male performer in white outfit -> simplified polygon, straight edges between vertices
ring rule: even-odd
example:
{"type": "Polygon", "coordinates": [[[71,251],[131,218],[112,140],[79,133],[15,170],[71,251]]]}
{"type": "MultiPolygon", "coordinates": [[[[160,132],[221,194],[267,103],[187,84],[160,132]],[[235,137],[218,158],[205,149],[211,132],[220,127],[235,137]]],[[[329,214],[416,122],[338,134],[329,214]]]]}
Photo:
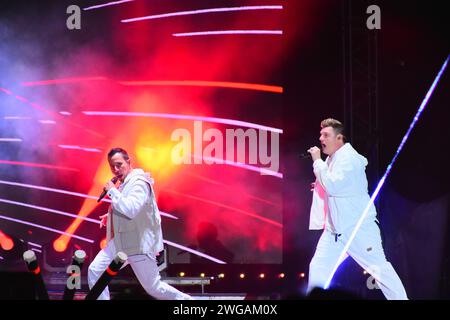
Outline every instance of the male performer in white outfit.
{"type": "MultiPolygon", "coordinates": [[[[310,216],[310,229],[324,229],[309,267],[308,293],[315,287],[324,288],[342,251],[367,205],[370,199],[365,169],[368,162],[366,158],[357,153],[350,143],[345,143],[344,128],[341,122],[334,119],[327,119],[321,122],[320,141],[323,153],[329,156],[324,162],[321,158],[321,150],[317,147],[313,147],[308,150],[313,160],[313,170],[317,180],[314,184],[313,199],[310,216]]],[[[351,256],[364,270],[371,274],[387,299],[403,300],[408,299],[401,281],[391,264],[386,259],[382,244],[375,206],[372,205],[366,217],[340,264],[344,261],[347,256],[351,256]]]]}
{"type": "MultiPolygon", "coordinates": [[[[133,169],[127,152],[120,148],[114,148],[108,154],[108,159],[112,173],[121,182],[118,190],[110,180],[104,187],[112,202],[107,214],[101,216],[101,226],[107,225],[107,246],[99,252],[90,265],[88,271],[88,284],[91,289],[114,258],[117,252],[121,251],[127,254],[128,261],[139,281],[148,294],[157,299],[193,300],[190,296],[161,281],[156,260],[156,255],[163,250],[163,243],[160,214],[156,202],[152,185],[155,181],[141,169],[133,169]]],[[[99,297],[98,300],[110,300],[110,295],[107,286],[99,297]]]]}

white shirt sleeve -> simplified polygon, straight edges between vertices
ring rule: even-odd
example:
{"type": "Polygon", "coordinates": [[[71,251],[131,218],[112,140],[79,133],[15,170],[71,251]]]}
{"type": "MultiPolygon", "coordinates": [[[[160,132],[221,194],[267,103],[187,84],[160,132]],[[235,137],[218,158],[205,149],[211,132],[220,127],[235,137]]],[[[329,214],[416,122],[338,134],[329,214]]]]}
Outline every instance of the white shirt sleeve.
{"type": "Polygon", "coordinates": [[[313,166],[313,170],[316,177],[319,182],[325,190],[329,196],[338,196],[346,192],[348,188],[352,183],[353,176],[356,168],[354,166],[350,158],[348,157],[343,157],[342,159],[336,160],[336,162],[333,166],[333,170],[330,170],[328,166],[322,159],[318,159],[314,161],[313,166]]]}
{"type": "Polygon", "coordinates": [[[146,182],[140,180],[136,180],[133,184],[129,190],[127,190],[127,196],[125,196],[118,190],[114,187],[108,191],[108,195],[111,199],[114,209],[118,211],[130,219],[135,218],[145,204],[149,196],[149,188],[146,182]]]}

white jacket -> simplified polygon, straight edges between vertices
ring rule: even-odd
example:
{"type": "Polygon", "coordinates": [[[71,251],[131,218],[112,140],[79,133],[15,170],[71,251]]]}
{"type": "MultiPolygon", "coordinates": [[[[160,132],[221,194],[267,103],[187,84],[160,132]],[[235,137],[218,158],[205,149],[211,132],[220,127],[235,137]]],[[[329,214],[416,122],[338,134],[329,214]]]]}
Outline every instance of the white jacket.
{"type": "MultiPolygon", "coordinates": [[[[313,164],[313,168],[316,179],[315,187],[313,193],[313,199],[310,214],[310,229],[320,229],[325,228],[332,232],[341,233],[351,231],[351,228],[355,226],[370,200],[368,192],[368,185],[365,170],[368,162],[366,158],[361,155],[352,147],[350,143],[346,143],[331,156],[333,157],[327,157],[326,162],[320,159],[315,160],[313,164]]],[[[365,221],[376,220],[376,209],[372,203],[365,221]]]]}
{"type": "Polygon", "coordinates": [[[127,255],[144,254],[149,254],[154,255],[163,250],[163,242],[161,224],[161,219],[154,195],[154,191],[152,186],[154,182],[148,173],[144,173],[143,169],[133,169],[127,176],[123,183],[119,186],[119,190],[114,187],[110,189],[107,193],[112,202],[109,212],[107,227],[107,241],[111,241],[111,222],[113,226],[114,235],[113,240],[117,251],[124,251],[127,255]]]}

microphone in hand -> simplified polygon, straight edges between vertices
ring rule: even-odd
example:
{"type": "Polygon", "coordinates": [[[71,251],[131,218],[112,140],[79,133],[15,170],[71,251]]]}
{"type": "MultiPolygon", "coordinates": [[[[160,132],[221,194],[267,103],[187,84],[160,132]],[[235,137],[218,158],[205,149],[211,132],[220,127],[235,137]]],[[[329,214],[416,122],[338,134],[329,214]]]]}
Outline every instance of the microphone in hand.
{"type": "Polygon", "coordinates": [[[307,152],[304,152],[302,153],[298,156],[302,159],[306,159],[311,158],[311,154],[307,152]]]}
{"type": "MultiPolygon", "coordinates": [[[[99,197],[97,201],[98,202],[99,202],[106,196],[107,192],[105,189],[104,189],[100,196],[99,197]]],[[[111,181],[111,182],[115,184],[118,180],[118,176],[117,178],[116,176],[112,178],[111,181]]]]}

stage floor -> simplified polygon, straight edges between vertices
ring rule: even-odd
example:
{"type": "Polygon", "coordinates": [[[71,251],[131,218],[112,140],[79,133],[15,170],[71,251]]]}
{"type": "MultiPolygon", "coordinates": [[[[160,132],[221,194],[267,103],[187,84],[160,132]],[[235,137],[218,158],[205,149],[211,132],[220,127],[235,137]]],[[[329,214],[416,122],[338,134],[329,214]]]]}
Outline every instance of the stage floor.
{"type": "MultiPolygon", "coordinates": [[[[243,300],[249,296],[245,293],[208,293],[207,288],[213,279],[206,277],[161,277],[162,281],[176,287],[180,290],[189,294],[196,300],[243,300]],[[195,292],[190,292],[189,289],[195,289],[195,292]]],[[[147,294],[134,277],[121,277],[119,276],[111,281],[109,285],[110,290],[111,300],[125,300],[134,299],[150,300],[154,299],[147,294]]],[[[43,276],[49,296],[50,300],[62,300],[67,279],[66,273],[54,273],[54,274],[43,276]]],[[[77,290],[73,300],[84,300],[89,290],[86,277],[82,277],[81,284],[81,289],[77,290]]],[[[260,298],[265,300],[265,296],[260,298]]]]}

